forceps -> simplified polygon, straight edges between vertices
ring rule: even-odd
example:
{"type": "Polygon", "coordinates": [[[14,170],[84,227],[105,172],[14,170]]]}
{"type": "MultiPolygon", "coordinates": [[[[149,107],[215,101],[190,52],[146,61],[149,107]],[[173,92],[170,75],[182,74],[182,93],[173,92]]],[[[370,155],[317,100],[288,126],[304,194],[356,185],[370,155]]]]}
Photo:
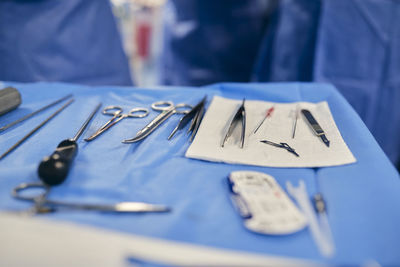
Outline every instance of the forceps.
{"type": "Polygon", "coordinates": [[[207,98],[207,96],[204,96],[204,98],[188,112],[180,119],[180,121],[174,129],[168,138],[169,141],[173,136],[174,136],[177,131],[183,129],[191,120],[190,128],[189,126],[188,133],[191,132],[190,142],[192,142],[199,128],[202,119],[205,112],[205,106],[207,98]]]}
{"type": "Polygon", "coordinates": [[[146,137],[165,121],[174,114],[187,114],[193,106],[183,103],[179,103],[181,104],[174,105],[174,103],[170,101],[157,101],[159,102],[154,102],[151,106],[152,109],[156,111],[161,111],[161,113],[157,116],[148,124],[144,128],[137,132],[135,137],[122,141],[122,143],[132,143],[140,141],[146,137]]]}
{"type": "Polygon", "coordinates": [[[233,131],[237,124],[241,123],[240,149],[244,147],[245,135],[246,123],[246,119],[245,102],[245,98],[244,100],[243,98],[242,103],[236,111],[233,117],[230,122],[228,130],[225,135],[221,143],[221,147],[224,147],[225,143],[230,136],[232,135],[233,131]]]}
{"type": "Polygon", "coordinates": [[[149,112],[147,108],[135,108],[131,109],[128,113],[124,114],[123,113],[122,114],[123,110],[120,106],[108,106],[101,112],[104,114],[113,117],[108,121],[98,130],[91,136],[83,140],[87,141],[91,141],[93,140],[107,130],[120,121],[126,118],[142,118],[147,116],[149,112]]]}
{"type": "Polygon", "coordinates": [[[39,213],[47,213],[56,211],[60,209],[79,210],[88,210],[104,212],[129,213],[150,212],[167,212],[171,210],[167,207],[162,205],[157,205],[139,202],[120,202],[113,204],[97,204],[79,203],[59,201],[49,199],[48,197],[51,187],[39,182],[37,183],[23,183],[14,188],[11,193],[14,198],[20,200],[33,202],[35,207],[30,211],[34,214],[39,213]],[[22,192],[27,191],[41,190],[44,192],[32,196],[22,192]]]}
{"type": "Polygon", "coordinates": [[[261,140],[260,142],[271,145],[276,147],[285,149],[289,152],[293,154],[298,157],[299,157],[299,154],[291,147],[286,143],[282,142],[278,144],[279,143],[275,143],[267,140],[261,140]]]}

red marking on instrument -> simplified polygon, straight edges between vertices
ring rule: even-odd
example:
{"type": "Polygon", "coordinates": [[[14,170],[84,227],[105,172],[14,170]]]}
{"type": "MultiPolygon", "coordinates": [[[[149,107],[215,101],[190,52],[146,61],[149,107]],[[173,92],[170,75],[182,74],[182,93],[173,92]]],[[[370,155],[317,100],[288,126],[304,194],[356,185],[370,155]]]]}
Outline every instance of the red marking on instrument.
{"type": "Polygon", "coordinates": [[[269,108],[266,113],[266,117],[268,118],[268,117],[272,116],[273,110],[274,112],[274,106],[270,108],[269,108]]]}

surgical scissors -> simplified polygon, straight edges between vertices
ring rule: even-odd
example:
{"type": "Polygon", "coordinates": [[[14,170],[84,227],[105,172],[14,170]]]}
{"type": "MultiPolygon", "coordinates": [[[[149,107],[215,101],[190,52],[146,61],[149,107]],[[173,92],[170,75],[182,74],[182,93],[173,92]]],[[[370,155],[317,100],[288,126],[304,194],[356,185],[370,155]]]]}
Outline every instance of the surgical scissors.
{"type": "Polygon", "coordinates": [[[98,130],[92,135],[84,140],[87,141],[91,141],[93,140],[107,130],[120,121],[126,118],[142,118],[147,116],[149,112],[150,111],[146,108],[135,108],[131,109],[128,113],[124,114],[122,113],[123,111],[122,107],[118,106],[107,106],[109,107],[105,107],[102,113],[109,116],[113,117],[108,121],[98,130]]]}
{"type": "Polygon", "coordinates": [[[15,187],[12,191],[12,196],[19,200],[34,202],[34,206],[31,212],[35,214],[38,213],[47,213],[56,211],[61,208],[73,210],[88,210],[104,212],[131,213],[146,212],[167,212],[171,209],[163,205],[157,205],[140,202],[120,202],[113,204],[99,204],[79,203],[67,202],[48,199],[51,188],[43,183],[38,182],[36,183],[23,183],[15,187]],[[42,190],[42,192],[32,196],[22,192],[27,190],[42,190]]]}
{"type": "Polygon", "coordinates": [[[156,111],[161,111],[161,113],[157,116],[148,124],[144,128],[137,132],[135,137],[121,141],[124,143],[132,143],[140,141],[146,137],[165,121],[174,114],[187,114],[193,106],[183,103],[174,105],[174,103],[170,101],[157,101],[159,102],[154,102],[151,106],[152,109],[156,111]]]}

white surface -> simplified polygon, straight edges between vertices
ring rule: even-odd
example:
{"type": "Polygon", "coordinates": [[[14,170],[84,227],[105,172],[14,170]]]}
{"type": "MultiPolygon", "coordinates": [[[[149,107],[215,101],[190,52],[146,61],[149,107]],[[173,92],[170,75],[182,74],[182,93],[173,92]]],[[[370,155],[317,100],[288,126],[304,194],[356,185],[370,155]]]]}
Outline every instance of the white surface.
{"type": "Polygon", "coordinates": [[[127,261],[129,257],[146,262],[177,266],[314,266],[318,265],[310,261],[300,260],[218,249],[156,239],[142,237],[68,223],[55,222],[35,217],[26,217],[0,213],[0,265],[9,267],[18,266],[97,266],[134,266],[127,261]]]}
{"type": "MultiPolygon", "coordinates": [[[[246,128],[244,149],[239,148],[239,131],[234,132],[233,136],[229,138],[225,146],[221,148],[221,143],[231,118],[241,103],[241,100],[234,100],[215,96],[206,113],[195,139],[186,153],[187,157],[211,161],[273,167],[317,167],[342,165],[356,162],[355,158],[342,138],[329,109],[327,102],[313,103],[304,102],[288,103],[277,103],[262,101],[245,101],[246,117],[246,128]],[[314,134],[302,115],[298,115],[295,139],[292,139],[293,122],[296,106],[300,109],[308,109],[313,115],[325,132],[327,137],[330,141],[330,147],[326,146],[319,137],[314,134]],[[297,157],[284,149],[259,142],[265,139],[277,143],[284,142],[289,144],[301,157],[297,157]],[[274,105],[274,111],[271,117],[267,118],[255,135],[253,131],[262,119],[267,109],[274,105]]],[[[240,130],[239,124],[236,130],[240,130]]]]}

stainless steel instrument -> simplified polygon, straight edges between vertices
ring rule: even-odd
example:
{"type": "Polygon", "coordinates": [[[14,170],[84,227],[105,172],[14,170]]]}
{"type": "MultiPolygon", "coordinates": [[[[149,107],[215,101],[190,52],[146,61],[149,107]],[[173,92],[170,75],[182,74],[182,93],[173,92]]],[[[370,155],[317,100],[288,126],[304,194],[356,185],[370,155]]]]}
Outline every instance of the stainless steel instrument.
{"type": "Polygon", "coordinates": [[[105,108],[104,109],[102,113],[106,115],[112,116],[112,118],[108,121],[97,131],[92,135],[84,140],[87,141],[91,141],[93,140],[110,128],[122,120],[126,118],[142,118],[147,116],[149,112],[150,111],[146,108],[135,108],[131,109],[128,113],[124,114],[122,113],[123,111],[122,107],[118,106],[109,106],[105,108]]]}
{"type": "Polygon", "coordinates": [[[120,202],[113,204],[103,204],[81,203],[59,201],[50,199],[48,197],[51,187],[42,183],[23,183],[14,188],[11,193],[14,198],[25,201],[30,201],[34,203],[34,208],[30,211],[34,214],[39,213],[45,213],[54,212],[60,210],[85,210],[105,212],[130,213],[151,212],[167,212],[171,210],[167,207],[162,205],[156,205],[139,202],[120,202]],[[41,190],[44,192],[32,196],[25,193],[29,190],[36,191],[41,190]]]}
{"type": "Polygon", "coordinates": [[[150,134],[165,121],[170,117],[175,114],[187,114],[192,107],[190,105],[182,103],[175,105],[170,101],[161,101],[153,103],[151,106],[153,108],[151,109],[162,112],[157,116],[148,124],[144,128],[137,132],[135,137],[121,141],[124,143],[132,143],[137,142],[145,138],[150,134]]]}

